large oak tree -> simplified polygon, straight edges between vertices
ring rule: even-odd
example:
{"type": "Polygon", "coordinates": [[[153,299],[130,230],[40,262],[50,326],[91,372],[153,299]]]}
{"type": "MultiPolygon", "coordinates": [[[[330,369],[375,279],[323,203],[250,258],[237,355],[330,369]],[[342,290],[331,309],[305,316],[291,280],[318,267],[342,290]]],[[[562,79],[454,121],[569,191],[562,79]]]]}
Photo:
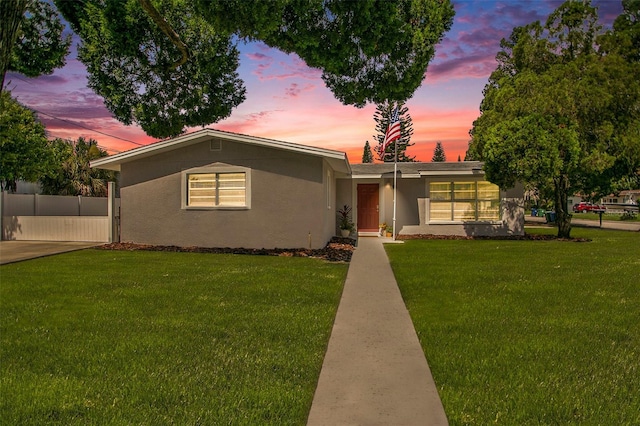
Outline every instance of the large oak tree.
{"type": "Polygon", "coordinates": [[[624,9],[612,31],[604,32],[598,24],[597,10],[587,2],[566,2],[551,14],[544,25],[538,22],[514,29],[509,39],[501,41],[502,50],[497,55],[498,67],[492,74],[484,92],[480,116],[474,123],[469,150],[470,157],[484,161],[487,179],[502,186],[510,186],[519,181],[553,193],[559,237],[570,237],[571,215],[567,207],[568,196],[578,192],[593,197],[608,193],[623,178],[637,175],[640,165],[640,69],[637,56],[640,46],[611,40],[626,40],[638,31],[638,0],[623,1],[624,9]]]}
{"type": "Polygon", "coordinates": [[[137,122],[150,135],[160,137],[176,135],[189,126],[206,125],[227,117],[235,107],[245,99],[245,89],[237,74],[238,54],[236,44],[239,40],[260,41],[285,52],[298,54],[309,66],[322,70],[322,79],[341,102],[361,107],[368,102],[402,101],[410,97],[420,85],[437,44],[452,24],[454,10],[449,0],[279,0],[85,0],[81,1],[55,0],[57,6],[81,39],[79,58],[88,68],[90,86],[104,98],[107,106],[119,120],[125,123],[137,122]]]}
{"type": "Polygon", "coordinates": [[[0,95],[0,191],[8,190],[15,192],[18,180],[24,180],[34,182],[51,170],[52,166],[52,158],[45,133],[44,127],[39,121],[35,113],[22,105],[12,98],[10,92],[2,91],[0,95]]]}
{"type": "Polygon", "coordinates": [[[55,69],[64,65],[66,56],[69,52],[71,37],[63,35],[64,27],[54,7],[45,1],[37,0],[1,0],[0,5],[0,15],[2,22],[0,26],[0,89],[4,89],[6,71],[15,71],[29,77],[36,77],[43,74],[50,74],[55,69]]]}

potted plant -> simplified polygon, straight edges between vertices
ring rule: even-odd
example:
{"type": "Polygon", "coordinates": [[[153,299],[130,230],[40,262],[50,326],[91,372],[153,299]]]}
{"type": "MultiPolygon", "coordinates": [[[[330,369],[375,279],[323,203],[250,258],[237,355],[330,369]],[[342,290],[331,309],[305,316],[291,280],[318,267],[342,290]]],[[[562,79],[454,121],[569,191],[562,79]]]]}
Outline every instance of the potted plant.
{"type": "Polygon", "coordinates": [[[386,236],[388,237],[392,237],[393,233],[393,226],[391,225],[387,225],[386,230],[386,236]]]}
{"type": "Polygon", "coordinates": [[[381,223],[379,226],[379,231],[380,231],[379,235],[381,236],[385,236],[387,226],[386,221],[385,223],[381,223]]]}
{"type": "Polygon", "coordinates": [[[342,208],[337,211],[338,218],[339,222],[339,229],[340,227],[342,237],[348,237],[354,229],[354,224],[351,219],[352,208],[345,204],[342,208]]]}

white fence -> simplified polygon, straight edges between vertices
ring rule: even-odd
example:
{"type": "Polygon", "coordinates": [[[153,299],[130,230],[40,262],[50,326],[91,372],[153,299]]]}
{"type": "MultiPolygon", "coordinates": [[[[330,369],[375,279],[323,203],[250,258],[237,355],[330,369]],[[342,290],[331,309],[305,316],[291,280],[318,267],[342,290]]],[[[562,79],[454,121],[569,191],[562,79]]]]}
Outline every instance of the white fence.
{"type": "MultiPolygon", "coordinates": [[[[0,200],[0,216],[2,220],[2,240],[72,241],[103,242],[117,241],[119,233],[118,227],[119,219],[119,200],[114,197],[90,197],[58,196],[31,194],[16,194],[2,193],[0,200]]],[[[112,184],[109,185],[110,193],[114,193],[112,184]]]]}

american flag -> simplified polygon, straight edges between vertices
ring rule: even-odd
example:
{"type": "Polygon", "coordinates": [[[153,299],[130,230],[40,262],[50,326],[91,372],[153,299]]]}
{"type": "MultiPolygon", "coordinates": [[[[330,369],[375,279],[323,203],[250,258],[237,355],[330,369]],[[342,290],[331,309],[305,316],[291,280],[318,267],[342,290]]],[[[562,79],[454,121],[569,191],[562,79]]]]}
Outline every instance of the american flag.
{"type": "Polygon", "coordinates": [[[384,153],[389,145],[393,142],[399,139],[401,135],[401,122],[399,118],[399,111],[397,105],[392,113],[390,123],[386,132],[381,152],[384,153]]]}

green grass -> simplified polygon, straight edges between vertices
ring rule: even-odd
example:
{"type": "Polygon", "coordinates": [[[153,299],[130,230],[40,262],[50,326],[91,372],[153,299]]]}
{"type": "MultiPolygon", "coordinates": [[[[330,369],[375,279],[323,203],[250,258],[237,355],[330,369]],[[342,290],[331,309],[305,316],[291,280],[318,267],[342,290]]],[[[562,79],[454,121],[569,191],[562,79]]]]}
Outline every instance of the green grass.
{"type": "MultiPolygon", "coordinates": [[[[634,218],[625,219],[623,220],[622,214],[606,214],[606,213],[602,215],[602,221],[617,221],[636,222],[640,222],[640,216],[636,214],[634,218]]],[[[583,219],[588,220],[599,221],[601,216],[597,213],[573,213],[573,219],[583,219]]]]}
{"type": "MultiPolygon", "coordinates": [[[[571,231],[574,237],[592,238],[591,242],[473,240],[469,241],[434,240],[408,241],[403,245],[386,245],[393,269],[422,344],[451,425],[532,425],[545,424],[640,425],[640,264],[640,233],[575,228],[571,231]]],[[[549,229],[530,231],[538,233],[555,233],[549,229]]]]}
{"type": "MultiPolygon", "coordinates": [[[[616,213],[605,213],[601,216],[603,221],[617,221],[636,222],[640,222],[640,215],[636,214],[634,218],[627,218],[623,219],[623,215],[616,213]]],[[[575,213],[571,212],[573,219],[580,219],[596,221],[600,221],[600,215],[597,213],[575,213]]],[[[525,217],[528,218],[531,216],[531,211],[528,209],[525,213],[525,217]]]]}
{"type": "Polygon", "coordinates": [[[86,250],[0,267],[0,418],[3,424],[113,424],[117,425],[198,424],[299,424],[305,424],[348,267],[344,264],[331,264],[315,259],[201,254],[86,250]]]}

